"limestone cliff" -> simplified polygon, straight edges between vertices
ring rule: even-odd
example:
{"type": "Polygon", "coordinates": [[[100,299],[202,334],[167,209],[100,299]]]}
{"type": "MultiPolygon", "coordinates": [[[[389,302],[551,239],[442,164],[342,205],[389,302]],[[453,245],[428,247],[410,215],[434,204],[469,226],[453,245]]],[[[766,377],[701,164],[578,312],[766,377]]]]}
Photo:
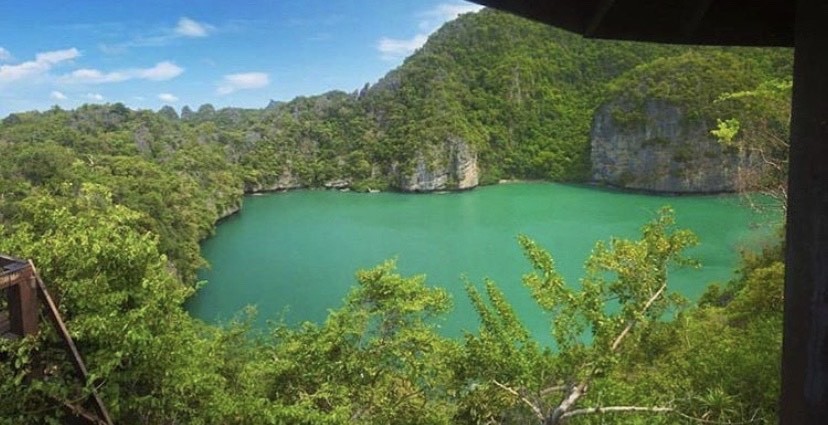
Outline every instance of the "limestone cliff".
{"type": "Polygon", "coordinates": [[[737,190],[739,171],[755,161],[734,150],[723,147],[709,132],[713,124],[703,120],[689,119],[684,109],[669,102],[658,100],[646,100],[642,105],[634,106],[621,100],[605,103],[595,114],[591,134],[591,160],[593,181],[618,187],[651,191],[682,193],[723,192],[737,190]]]}
{"type": "Polygon", "coordinates": [[[400,171],[399,190],[406,192],[428,192],[446,190],[464,190],[476,187],[479,182],[478,156],[475,150],[466,141],[456,138],[450,138],[445,143],[426,152],[420,152],[415,160],[413,169],[409,171],[400,171]]]}
{"type": "Polygon", "coordinates": [[[283,191],[302,188],[306,186],[293,174],[289,168],[285,168],[281,174],[276,178],[266,183],[252,185],[248,183],[245,188],[245,193],[255,193],[264,192],[283,191]]]}
{"type": "Polygon", "coordinates": [[[218,213],[218,217],[216,221],[220,221],[225,219],[241,211],[242,207],[242,203],[240,199],[239,202],[233,204],[222,209],[218,213]]]}

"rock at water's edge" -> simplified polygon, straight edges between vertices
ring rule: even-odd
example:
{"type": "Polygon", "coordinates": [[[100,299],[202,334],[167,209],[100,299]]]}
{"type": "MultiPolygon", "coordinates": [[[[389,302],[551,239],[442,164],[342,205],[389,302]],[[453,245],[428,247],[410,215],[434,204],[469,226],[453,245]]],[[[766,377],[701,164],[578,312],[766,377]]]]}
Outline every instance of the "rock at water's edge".
{"type": "Polygon", "coordinates": [[[592,179],[596,182],[629,189],[677,193],[704,193],[733,191],[739,189],[740,173],[755,164],[755,160],[735,150],[724,147],[710,134],[711,124],[701,120],[690,120],[683,109],[663,101],[644,101],[643,110],[638,111],[620,101],[611,102],[600,107],[595,115],[591,132],[591,149],[592,179]],[[617,118],[619,113],[638,117],[633,122],[620,123],[617,118]]]}
{"type": "Polygon", "coordinates": [[[451,138],[441,146],[433,150],[430,155],[421,153],[417,157],[413,171],[409,174],[400,176],[400,190],[406,192],[429,192],[447,190],[462,190],[474,188],[479,184],[479,173],[477,152],[465,141],[458,138],[451,138]],[[437,157],[436,161],[428,161],[427,157],[437,157]]]}

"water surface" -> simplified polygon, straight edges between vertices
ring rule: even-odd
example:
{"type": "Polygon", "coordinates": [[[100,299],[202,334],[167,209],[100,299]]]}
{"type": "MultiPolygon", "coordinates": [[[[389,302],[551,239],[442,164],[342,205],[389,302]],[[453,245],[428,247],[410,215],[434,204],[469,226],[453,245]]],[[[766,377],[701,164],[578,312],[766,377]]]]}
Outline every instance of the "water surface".
{"type": "Polygon", "coordinates": [[[542,315],[519,279],[530,269],[516,242],[517,234],[528,234],[551,252],[558,267],[570,285],[577,284],[585,260],[597,240],[607,240],[610,236],[637,237],[640,226],[652,217],[661,206],[671,205],[676,211],[678,225],[692,229],[700,237],[701,245],[689,252],[703,263],[701,270],[680,270],[671,274],[671,286],[691,299],[697,298],[709,282],[731,279],[741,247],[758,245],[769,232],[767,227],[756,228],[756,224],[767,221],[743,206],[735,196],[667,197],[625,193],[586,187],[543,183],[523,183],[486,187],[463,193],[418,195],[344,193],[333,191],[302,191],[247,197],[243,212],[219,225],[215,236],[203,243],[203,253],[212,266],[200,274],[208,282],[187,305],[192,314],[211,322],[228,320],[249,304],[257,306],[259,322],[284,318],[289,324],[308,320],[322,323],[330,309],[338,308],[350,287],[355,284],[354,272],[396,257],[402,274],[426,274],[428,284],[445,287],[453,295],[454,309],[440,324],[445,334],[454,336],[477,329],[477,319],[463,289],[466,280],[481,286],[485,277],[495,280],[535,335],[547,340],[548,319],[542,315]]]}

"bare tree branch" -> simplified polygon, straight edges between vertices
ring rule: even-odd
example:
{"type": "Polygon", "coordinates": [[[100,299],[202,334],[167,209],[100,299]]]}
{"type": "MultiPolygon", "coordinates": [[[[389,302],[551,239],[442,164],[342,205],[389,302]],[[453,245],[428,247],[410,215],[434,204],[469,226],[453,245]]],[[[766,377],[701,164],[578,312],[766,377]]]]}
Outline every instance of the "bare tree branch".
{"type": "Polygon", "coordinates": [[[554,392],[560,392],[566,390],[568,387],[565,385],[560,385],[556,386],[548,387],[540,391],[540,396],[543,397],[554,392]]]}
{"type": "Polygon", "coordinates": [[[590,414],[619,413],[636,413],[640,412],[651,413],[674,414],[684,418],[698,423],[714,425],[745,425],[759,421],[755,416],[749,420],[736,422],[730,421],[718,421],[695,417],[681,412],[673,408],[660,406],[651,407],[639,406],[607,406],[605,407],[595,407],[578,409],[568,412],[561,416],[560,420],[565,420],[574,416],[590,414]]]}
{"type": "Polygon", "coordinates": [[[653,407],[631,406],[610,406],[606,407],[593,407],[573,410],[562,415],[560,419],[567,419],[574,416],[589,414],[618,413],[651,412],[649,413],[676,413],[674,409],[669,407],[653,407]]]}
{"type": "MultiPolygon", "coordinates": [[[[611,351],[615,351],[626,336],[630,332],[634,326],[636,322],[634,321],[629,321],[626,326],[623,330],[616,338],[613,343],[611,347],[611,351]]],[[[665,283],[650,297],[643,307],[640,313],[642,314],[648,310],[652,305],[663,293],[667,289],[667,284],[665,283]]]]}
{"type": "Polygon", "coordinates": [[[686,414],[679,411],[674,410],[673,413],[686,419],[694,421],[700,423],[704,424],[719,425],[744,425],[754,423],[760,420],[756,418],[756,413],[754,413],[754,417],[748,420],[744,421],[735,422],[729,421],[718,421],[705,419],[692,416],[686,414]]]}
{"type": "MultiPolygon", "coordinates": [[[[570,413],[569,409],[586,393],[590,380],[596,371],[594,369],[588,376],[572,389],[568,396],[556,407],[552,411],[548,418],[546,418],[546,424],[558,424],[570,413]]],[[[637,321],[631,320],[614,340],[610,348],[611,352],[615,352],[628,334],[629,334],[635,325],[637,321]]],[[[647,311],[664,292],[668,285],[665,283],[647,300],[641,310],[642,314],[647,311]]]]}
{"type": "Polygon", "coordinates": [[[518,392],[512,388],[500,383],[496,380],[493,380],[494,384],[513,395],[517,397],[533,410],[533,412],[540,421],[543,422],[544,416],[542,412],[538,406],[534,403],[529,400],[518,392]]]}

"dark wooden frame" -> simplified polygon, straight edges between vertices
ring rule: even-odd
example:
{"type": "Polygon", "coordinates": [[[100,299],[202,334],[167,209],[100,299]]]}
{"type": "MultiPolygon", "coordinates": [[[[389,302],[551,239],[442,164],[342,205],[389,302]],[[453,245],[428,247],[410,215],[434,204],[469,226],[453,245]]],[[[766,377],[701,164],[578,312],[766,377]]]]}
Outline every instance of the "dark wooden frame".
{"type": "MultiPolygon", "coordinates": [[[[0,290],[5,290],[7,297],[9,327],[7,336],[22,338],[39,332],[39,315],[40,309],[45,313],[60,338],[78,377],[84,385],[90,383],[89,373],[81,355],[65,324],[55,303],[31,261],[25,261],[6,256],[0,254],[0,290]]],[[[109,413],[97,391],[93,386],[87,401],[92,404],[96,414],[92,414],[79,406],[62,402],[62,408],[68,412],[71,422],[88,425],[113,425],[109,413]]]]}
{"type": "Polygon", "coordinates": [[[780,423],[786,425],[828,425],[828,1],[818,0],[472,0],[479,3],[582,34],[587,37],[685,44],[795,47],[795,54],[786,228],[786,254],[785,301],[780,410],[780,423]]]}

